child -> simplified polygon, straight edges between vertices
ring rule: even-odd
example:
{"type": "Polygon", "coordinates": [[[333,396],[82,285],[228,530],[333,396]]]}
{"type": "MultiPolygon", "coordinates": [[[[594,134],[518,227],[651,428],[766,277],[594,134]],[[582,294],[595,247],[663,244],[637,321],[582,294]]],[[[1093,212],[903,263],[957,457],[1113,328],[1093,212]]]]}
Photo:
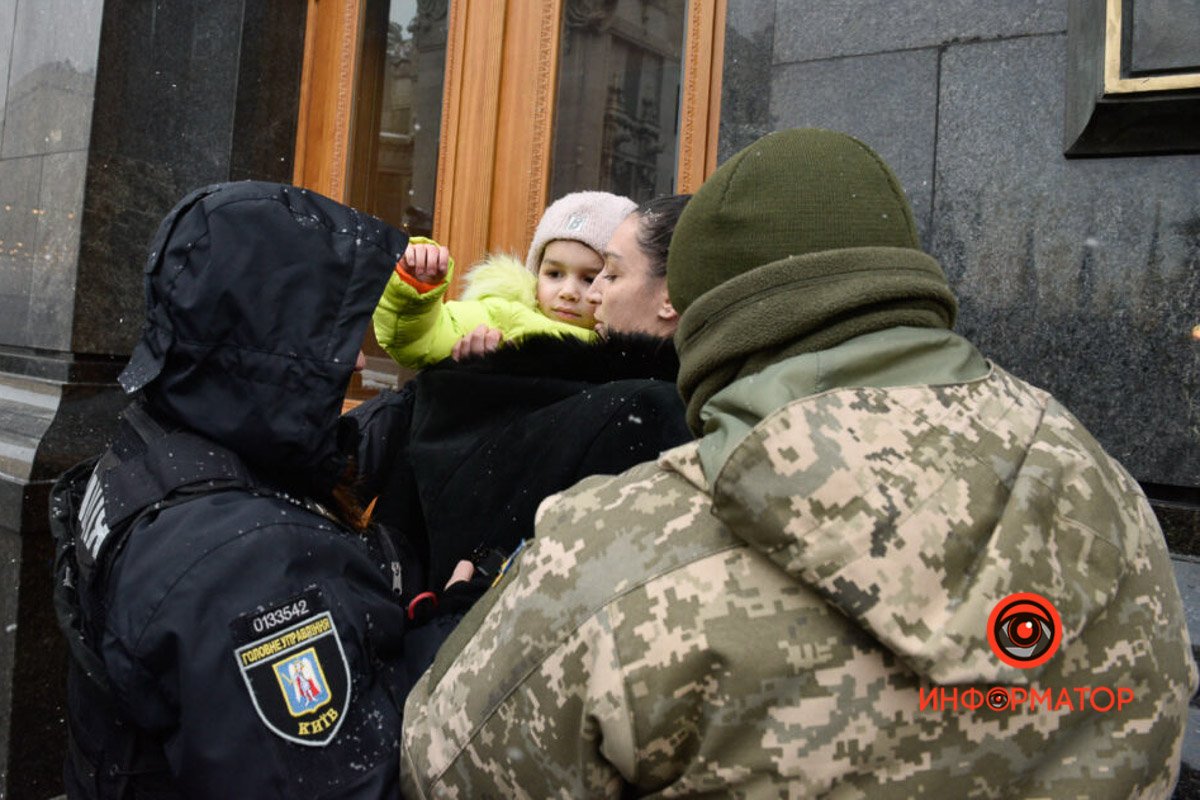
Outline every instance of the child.
{"type": "Polygon", "coordinates": [[[415,238],[399,261],[373,316],[377,342],[402,366],[416,370],[447,358],[458,341],[481,325],[498,330],[506,341],[514,341],[535,333],[594,339],[594,306],[584,295],[603,266],[603,250],[616,227],[636,206],[630,199],[605,192],[590,191],[569,194],[549,205],[539,222],[524,265],[510,255],[492,255],[466,276],[466,289],[461,300],[441,302],[453,274],[453,260],[444,248],[427,239],[415,238]]]}

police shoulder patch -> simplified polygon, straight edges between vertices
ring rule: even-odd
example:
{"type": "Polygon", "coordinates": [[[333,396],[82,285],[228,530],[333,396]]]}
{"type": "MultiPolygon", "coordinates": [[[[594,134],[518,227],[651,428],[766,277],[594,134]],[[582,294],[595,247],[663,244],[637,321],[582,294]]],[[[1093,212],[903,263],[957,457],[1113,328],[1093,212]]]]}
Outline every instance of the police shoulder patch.
{"type": "Polygon", "coordinates": [[[258,716],[270,730],[285,740],[306,746],[325,746],[333,739],[344,720],[348,708],[351,689],[349,665],[334,620],[319,588],[313,587],[298,595],[264,609],[241,615],[232,622],[235,658],[258,716]]]}

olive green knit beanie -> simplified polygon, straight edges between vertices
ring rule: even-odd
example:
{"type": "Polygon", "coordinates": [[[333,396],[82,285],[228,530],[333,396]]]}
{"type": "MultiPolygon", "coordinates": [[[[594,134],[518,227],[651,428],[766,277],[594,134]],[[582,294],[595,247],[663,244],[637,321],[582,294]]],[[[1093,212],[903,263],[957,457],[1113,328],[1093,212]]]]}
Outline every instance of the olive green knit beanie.
{"type": "Polygon", "coordinates": [[[681,362],[679,385],[688,407],[688,423],[699,433],[701,405],[728,383],[792,355],[829,348],[853,337],[894,326],[952,327],[957,305],[938,263],[922,252],[909,205],[895,176],[870,148],[845,134],[815,129],[794,129],[768,134],[729,159],[698,190],[681,215],[670,246],[667,269],[668,290],[672,304],[682,315],[675,339],[681,362]]]}

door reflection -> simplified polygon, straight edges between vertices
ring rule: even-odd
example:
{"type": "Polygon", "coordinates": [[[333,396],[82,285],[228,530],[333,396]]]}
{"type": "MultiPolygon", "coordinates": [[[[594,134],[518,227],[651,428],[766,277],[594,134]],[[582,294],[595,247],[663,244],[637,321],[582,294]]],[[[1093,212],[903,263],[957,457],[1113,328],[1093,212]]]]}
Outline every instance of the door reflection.
{"type": "Polygon", "coordinates": [[[602,189],[640,200],[675,191],[681,70],[686,14],[686,0],[566,0],[564,7],[549,198],[584,189],[602,189]]]}

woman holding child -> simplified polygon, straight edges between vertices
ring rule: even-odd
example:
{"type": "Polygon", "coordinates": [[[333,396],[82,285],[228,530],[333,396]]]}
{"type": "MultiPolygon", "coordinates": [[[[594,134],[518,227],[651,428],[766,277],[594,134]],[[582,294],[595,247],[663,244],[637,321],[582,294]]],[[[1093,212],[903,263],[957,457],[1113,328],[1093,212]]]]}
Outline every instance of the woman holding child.
{"type": "Polygon", "coordinates": [[[591,474],[616,474],[690,438],[674,381],[679,366],[670,338],[677,318],[667,299],[664,273],[667,244],[687,196],[664,197],[635,208],[631,201],[602,192],[566,195],[546,209],[519,277],[512,264],[493,257],[469,274],[463,300],[421,306],[422,296],[443,292],[449,269],[439,269],[445,253],[434,245],[409,250],[405,265],[421,275],[394,276],[376,313],[376,331],[385,347],[406,366],[421,366],[430,354],[472,356],[458,363],[448,360],[424,370],[398,393],[386,393],[351,412],[364,430],[360,462],[365,497],[379,496],[373,519],[395,531],[403,567],[403,598],[413,622],[469,603],[495,567],[486,563],[509,553],[532,532],[534,512],[541,500],[591,474]],[[475,586],[442,592],[463,559],[484,566],[475,586]],[[437,333],[452,329],[461,337],[456,348],[437,333]],[[541,335],[527,335],[528,319],[542,326],[541,335]],[[526,327],[502,327],[513,320],[526,320],[526,327]]]}

